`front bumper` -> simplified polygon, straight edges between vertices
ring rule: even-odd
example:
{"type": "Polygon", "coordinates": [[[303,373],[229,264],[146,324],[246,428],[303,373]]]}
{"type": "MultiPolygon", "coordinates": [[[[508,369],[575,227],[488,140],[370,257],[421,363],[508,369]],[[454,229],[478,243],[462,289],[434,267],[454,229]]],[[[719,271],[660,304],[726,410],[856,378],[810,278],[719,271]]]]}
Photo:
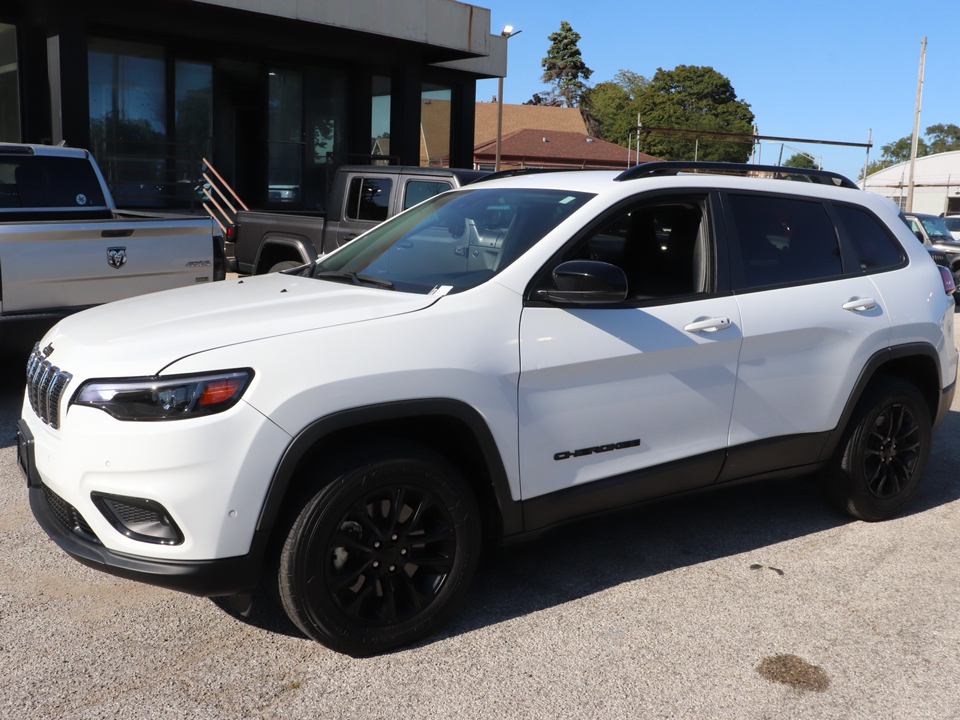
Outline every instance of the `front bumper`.
{"type": "MultiPolygon", "coordinates": [[[[80,556],[98,558],[107,553],[114,557],[177,566],[243,557],[252,552],[256,526],[266,493],[277,464],[291,438],[267,418],[242,401],[223,413],[196,419],[161,422],[122,422],[95,408],[72,406],[62,414],[59,431],[41,422],[26,401],[18,428],[18,454],[31,488],[45,489],[84,519],[92,537],[99,541],[80,556]],[[100,498],[106,496],[162,509],[162,516],[182,533],[176,540],[157,543],[117,526],[116,517],[105,511],[100,498]]],[[[133,560],[112,562],[119,567],[137,567],[133,560]]]]}
{"type": "Polygon", "coordinates": [[[62,513],[54,510],[49,495],[50,491],[42,485],[29,487],[29,498],[32,512],[42,528],[58,546],[76,560],[89,567],[119,577],[199,596],[224,596],[248,592],[256,587],[266,545],[267,536],[257,533],[252,544],[251,552],[243,556],[207,561],[162,561],[126,555],[106,549],[95,537],[91,538],[82,528],[72,528],[62,513]]]}

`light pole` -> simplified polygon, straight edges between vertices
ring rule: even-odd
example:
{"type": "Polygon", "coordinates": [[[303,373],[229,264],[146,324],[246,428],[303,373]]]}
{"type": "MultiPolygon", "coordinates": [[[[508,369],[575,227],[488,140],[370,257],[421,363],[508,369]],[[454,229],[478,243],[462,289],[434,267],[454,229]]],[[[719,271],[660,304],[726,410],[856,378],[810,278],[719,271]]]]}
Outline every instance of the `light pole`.
{"type": "MultiPolygon", "coordinates": [[[[503,91],[504,77],[500,77],[498,84],[498,109],[495,172],[499,172],[501,165],[502,131],[503,91]]],[[[504,27],[501,35],[507,40],[521,32],[521,30],[514,31],[514,26],[508,25],[504,27]]]]}

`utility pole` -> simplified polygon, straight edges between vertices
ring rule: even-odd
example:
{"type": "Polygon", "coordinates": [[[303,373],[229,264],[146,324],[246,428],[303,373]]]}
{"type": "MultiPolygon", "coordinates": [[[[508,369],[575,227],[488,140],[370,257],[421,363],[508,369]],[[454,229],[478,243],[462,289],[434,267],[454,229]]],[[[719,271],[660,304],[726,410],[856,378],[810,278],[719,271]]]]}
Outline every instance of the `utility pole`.
{"type": "Polygon", "coordinates": [[[920,117],[922,106],[922,94],[923,88],[927,37],[923,36],[921,59],[918,82],[918,86],[914,126],[911,147],[907,201],[906,206],[906,212],[913,212],[914,185],[914,176],[919,136],[919,129],[920,117]]]}

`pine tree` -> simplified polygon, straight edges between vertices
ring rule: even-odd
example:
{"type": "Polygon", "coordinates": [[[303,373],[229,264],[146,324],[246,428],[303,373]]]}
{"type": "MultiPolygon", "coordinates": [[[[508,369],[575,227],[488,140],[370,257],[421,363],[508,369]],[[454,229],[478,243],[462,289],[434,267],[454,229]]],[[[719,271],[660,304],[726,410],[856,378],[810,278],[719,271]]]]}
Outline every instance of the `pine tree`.
{"type": "Polygon", "coordinates": [[[582,58],[578,43],[581,37],[568,22],[562,21],[560,30],[547,37],[552,43],[542,63],[544,70],[542,78],[544,83],[554,85],[552,93],[556,98],[561,98],[567,107],[579,107],[583,95],[588,88],[585,81],[589,79],[593,71],[587,67],[582,58]]]}

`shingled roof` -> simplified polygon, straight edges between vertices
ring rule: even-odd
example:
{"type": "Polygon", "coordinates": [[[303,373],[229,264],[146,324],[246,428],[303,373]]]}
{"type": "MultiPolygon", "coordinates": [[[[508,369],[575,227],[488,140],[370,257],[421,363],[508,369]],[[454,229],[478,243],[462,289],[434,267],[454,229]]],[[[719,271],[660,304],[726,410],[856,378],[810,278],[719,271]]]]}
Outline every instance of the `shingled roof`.
{"type": "MultiPolygon", "coordinates": [[[[606,168],[610,169],[625,168],[639,163],[657,161],[655,157],[629,150],[624,147],[589,136],[585,133],[552,131],[536,129],[523,129],[506,135],[502,138],[501,165],[511,167],[532,167],[542,166],[559,167],[606,168]]],[[[474,163],[487,163],[495,161],[496,151],[496,139],[477,146],[474,151],[474,163]]]]}
{"type": "MultiPolygon", "coordinates": [[[[573,132],[587,134],[587,129],[579,109],[547,106],[521,105],[503,104],[503,135],[526,129],[573,132]]],[[[476,107],[474,147],[495,139],[497,134],[497,102],[477,102],[476,107]]]]}

